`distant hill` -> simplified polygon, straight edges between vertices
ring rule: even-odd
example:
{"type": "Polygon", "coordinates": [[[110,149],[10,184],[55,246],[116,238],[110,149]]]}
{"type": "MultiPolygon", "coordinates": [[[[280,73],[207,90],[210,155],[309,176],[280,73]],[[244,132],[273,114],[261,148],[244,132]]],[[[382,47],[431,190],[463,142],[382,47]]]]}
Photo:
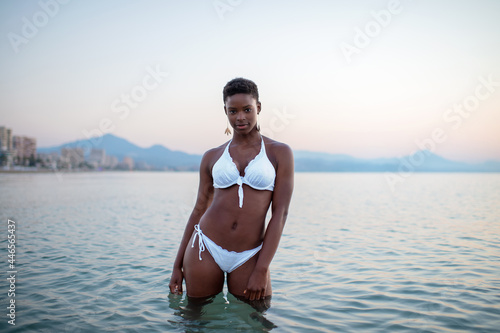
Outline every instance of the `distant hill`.
{"type": "Polygon", "coordinates": [[[490,161],[478,164],[470,164],[446,159],[427,150],[422,150],[408,156],[397,158],[362,159],[343,154],[333,154],[305,151],[294,151],[295,171],[337,172],[439,172],[500,172],[500,161],[490,161]]]}
{"type": "MultiPolygon", "coordinates": [[[[419,151],[410,156],[395,158],[362,159],[343,154],[333,154],[300,150],[302,151],[294,151],[295,165],[295,170],[299,172],[403,172],[409,171],[414,172],[500,172],[500,161],[490,161],[478,164],[470,164],[446,159],[429,151],[419,151]]],[[[154,145],[148,148],[143,148],[136,145],[123,138],[118,137],[112,134],[107,134],[101,137],[75,141],[56,146],[37,149],[39,153],[59,152],[64,147],[85,147],[105,149],[107,155],[112,155],[121,160],[126,156],[132,157],[136,162],[141,161],[157,168],[168,168],[176,170],[198,170],[202,155],[190,154],[184,152],[171,150],[161,145],[154,145]]]]}
{"type": "Polygon", "coordinates": [[[158,168],[168,168],[176,170],[198,170],[201,159],[201,155],[189,154],[184,152],[171,150],[161,145],[154,145],[148,148],[142,148],[124,139],[111,134],[106,134],[101,137],[75,141],[56,146],[36,149],[39,153],[60,152],[61,148],[83,147],[87,157],[90,150],[89,148],[104,149],[107,155],[112,155],[117,157],[120,161],[126,156],[133,158],[136,162],[141,161],[158,168]]]}

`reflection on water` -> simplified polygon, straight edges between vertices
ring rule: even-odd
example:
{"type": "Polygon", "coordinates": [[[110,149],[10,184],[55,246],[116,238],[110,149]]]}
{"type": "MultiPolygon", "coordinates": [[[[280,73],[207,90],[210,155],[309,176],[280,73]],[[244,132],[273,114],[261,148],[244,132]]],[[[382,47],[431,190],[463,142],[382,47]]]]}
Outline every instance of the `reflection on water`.
{"type": "MultiPolygon", "coordinates": [[[[497,332],[500,322],[500,174],[413,174],[392,193],[382,174],[335,173],[331,174],[296,173],[295,190],[283,236],[270,269],[273,288],[272,306],[266,310],[256,308],[226,292],[200,303],[193,303],[185,295],[175,296],[168,293],[168,283],[179,242],[196,196],[198,173],[129,172],[64,174],[62,182],[53,174],[0,174],[0,217],[6,230],[7,218],[15,220],[18,278],[16,288],[16,327],[9,327],[6,320],[0,320],[0,331],[25,332],[140,332],[233,331],[326,332],[406,331],[411,332],[497,332]]],[[[0,290],[8,290],[7,279],[0,279],[0,290]]],[[[7,237],[4,231],[0,245],[4,250],[7,246],[7,237]]],[[[5,297],[0,299],[5,309],[5,297]]]]}
{"type": "Polygon", "coordinates": [[[216,331],[227,330],[232,330],[236,331],[241,330],[270,331],[277,326],[265,317],[265,311],[269,308],[270,300],[250,303],[239,299],[230,293],[221,293],[217,295],[205,298],[193,298],[185,296],[169,294],[169,307],[174,311],[174,315],[178,317],[178,320],[168,320],[174,327],[182,331],[187,330],[199,330],[199,329],[216,331]]]}

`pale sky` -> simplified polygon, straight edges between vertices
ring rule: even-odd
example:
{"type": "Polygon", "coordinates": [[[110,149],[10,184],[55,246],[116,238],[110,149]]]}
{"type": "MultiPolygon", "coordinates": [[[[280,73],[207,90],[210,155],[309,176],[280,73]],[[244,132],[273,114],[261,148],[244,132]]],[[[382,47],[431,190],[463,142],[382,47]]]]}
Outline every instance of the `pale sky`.
{"type": "Polygon", "coordinates": [[[434,152],[449,159],[474,162],[500,158],[500,1],[407,0],[395,1],[284,1],[244,0],[154,1],[9,0],[0,2],[0,125],[12,128],[13,134],[35,137],[42,148],[84,138],[86,133],[98,133],[99,127],[143,147],[161,144],[171,149],[200,154],[227,141],[221,89],[233,77],[247,77],[258,84],[262,105],[260,120],[263,134],[290,145],[292,149],[339,153],[365,158],[403,156],[419,149],[417,142],[426,141],[434,152]]]}

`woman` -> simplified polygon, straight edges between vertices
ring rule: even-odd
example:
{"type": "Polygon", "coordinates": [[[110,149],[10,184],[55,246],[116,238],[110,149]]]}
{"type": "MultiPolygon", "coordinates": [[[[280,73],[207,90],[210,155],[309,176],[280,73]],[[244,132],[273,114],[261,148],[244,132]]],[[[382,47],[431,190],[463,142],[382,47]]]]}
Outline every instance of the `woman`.
{"type": "MultiPolygon", "coordinates": [[[[200,166],[200,181],[196,204],[188,220],[175,262],[169,286],[172,293],[182,295],[182,282],[185,277],[188,297],[206,297],[216,295],[222,291],[224,282],[224,273],[227,273],[227,281],[228,291],[237,297],[253,301],[268,298],[272,292],[269,266],[278,246],[285,223],[293,189],[294,168],[292,151],[287,145],[262,136],[259,131],[258,116],[261,110],[257,86],[251,80],[236,78],[227,83],[223,90],[224,109],[229,123],[233,129],[233,138],[228,142],[216,148],[210,149],[203,155],[200,166]],[[265,217],[270,204],[272,208],[272,216],[266,229],[265,217]]],[[[228,126],[226,133],[231,133],[228,126]]]]}

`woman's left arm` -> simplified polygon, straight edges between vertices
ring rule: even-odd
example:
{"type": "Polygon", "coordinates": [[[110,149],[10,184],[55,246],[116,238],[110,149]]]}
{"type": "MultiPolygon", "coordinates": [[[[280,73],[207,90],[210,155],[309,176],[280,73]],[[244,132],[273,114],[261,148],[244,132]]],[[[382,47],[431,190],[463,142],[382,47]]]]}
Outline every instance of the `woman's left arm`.
{"type": "Polygon", "coordinates": [[[294,161],[292,151],[288,145],[280,143],[276,150],[277,170],[272,202],[272,216],[267,227],[262,247],[254,270],[250,276],[245,293],[246,297],[251,300],[260,299],[266,295],[267,280],[270,264],[277,250],[282,233],[285,224],[292,195],[294,183],[294,161]]]}

